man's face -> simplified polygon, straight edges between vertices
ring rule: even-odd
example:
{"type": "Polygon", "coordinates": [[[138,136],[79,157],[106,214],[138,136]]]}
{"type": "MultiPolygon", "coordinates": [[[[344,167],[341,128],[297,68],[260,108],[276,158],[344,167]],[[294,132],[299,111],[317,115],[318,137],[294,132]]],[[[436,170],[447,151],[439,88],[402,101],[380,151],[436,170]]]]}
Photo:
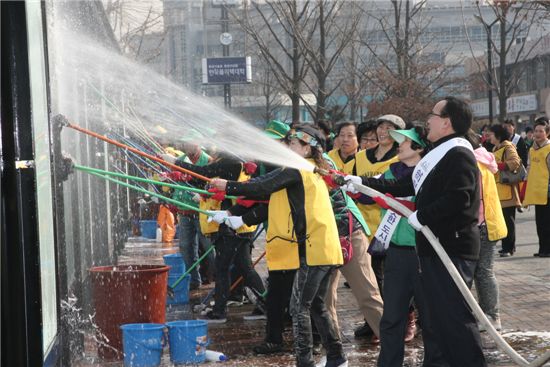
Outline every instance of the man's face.
{"type": "Polygon", "coordinates": [[[428,131],[427,139],[432,142],[436,142],[443,137],[449,134],[450,119],[447,117],[442,117],[441,112],[448,101],[442,100],[437,103],[433,108],[431,113],[429,114],[428,119],[426,124],[426,128],[428,131]]]}
{"type": "Polygon", "coordinates": [[[346,154],[351,154],[356,152],[358,145],[357,137],[356,135],[355,126],[349,125],[351,126],[346,126],[341,129],[338,135],[340,139],[341,145],[340,149],[346,154]]]}
{"type": "Polygon", "coordinates": [[[534,130],[534,134],[533,134],[535,142],[540,145],[546,141],[547,137],[546,131],[544,127],[540,125],[537,125],[534,130]]]}

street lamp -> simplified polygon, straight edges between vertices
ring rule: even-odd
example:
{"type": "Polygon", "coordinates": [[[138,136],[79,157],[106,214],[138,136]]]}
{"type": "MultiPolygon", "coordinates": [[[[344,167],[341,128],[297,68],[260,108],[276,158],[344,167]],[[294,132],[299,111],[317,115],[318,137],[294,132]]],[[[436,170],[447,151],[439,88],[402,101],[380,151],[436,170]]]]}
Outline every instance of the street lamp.
{"type": "Polygon", "coordinates": [[[492,83],[492,46],[491,42],[492,38],[492,26],[499,22],[499,20],[497,17],[491,24],[487,24],[480,15],[474,14],[474,17],[485,27],[487,36],[487,71],[488,97],[489,117],[489,121],[492,126],[493,120],[493,110],[492,83]]]}

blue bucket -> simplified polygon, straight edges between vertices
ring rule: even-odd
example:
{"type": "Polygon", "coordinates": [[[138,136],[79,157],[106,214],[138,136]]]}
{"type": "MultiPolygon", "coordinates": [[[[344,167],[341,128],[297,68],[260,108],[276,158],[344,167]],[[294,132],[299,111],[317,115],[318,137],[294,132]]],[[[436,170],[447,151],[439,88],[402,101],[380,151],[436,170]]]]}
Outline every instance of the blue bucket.
{"type": "MultiPolygon", "coordinates": [[[[188,274],[174,289],[174,296],[173,298],[167,295],[166,304],[185,304],[189,303],[189,293],[190,277],[188,274]]],[[[180,278],[182,274],[177,275],[168,275],[168,285],[170,286],[176,282],[180,278]]]]}
{"type": "Polygon", "coordinates": [[[155,367],[160,365],[163,346],[163,338],[165,325],[161,324],[145,323],[138,323],[134,324],[125,324],[120,326],[122,331],[124,358],[124,367],[155,367]]]}
{"type": "Polygon", "coordinates": [[[143,237],[151,239],[156,239],[157,221],[153,220],[141,220],[140,223],[140,228],[142,237],[143,237]]]}
{"type": "Polygon", "coordinates": [[[202,320],[184,320],[169,322],[166,324],[169,330],[170,358],[174,364],[189,364],[200,363],[205,361],[206,346],[208,345],[207,330],[207,322],[202,320]]]}
{"type": "Polygon", "coordinates": [[[166,265],[170,266],[169,276],[173,276],[177,275],[181,276],[185,271],[185,264],[182,257],[181,253],[176,253],[172,254],[166,255],[163,256],[164,262],[166,265]]]}

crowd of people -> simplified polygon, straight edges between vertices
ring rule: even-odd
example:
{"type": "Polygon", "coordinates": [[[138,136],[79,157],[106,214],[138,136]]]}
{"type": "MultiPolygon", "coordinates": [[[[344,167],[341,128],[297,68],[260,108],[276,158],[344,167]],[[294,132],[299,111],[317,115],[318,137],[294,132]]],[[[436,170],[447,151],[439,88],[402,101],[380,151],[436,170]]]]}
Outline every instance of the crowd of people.
{"type": "MultiPolygon", "coordinates": [[[[476,288],[480,306],[497,330],[501,329],[498,285],[493,269],[497,241],[502,241],[501,257],[513,256],[515,251],[515,213],[530,204],[535,207],[539,250],[534,256],[541,258],[550,257],[550,156],[549,125],[547,117],[539,117],[525,139],[518,135],[511,120],[483,127],[479,135],[472,130],[472,112],[466,101],[453,97],[446,97],[435,104],[425,121],[406,122],[396,114],[387,114],[365,123],[343,122],[336,125],[334,133],[326,123],[289,125],[271,120],[264,132],[310,162],[315,171],[271,166],[264,162],[246,162],[228,152],[208,153],[196,144],[188,142],[179,147],[182,151],[168,151],[162,159],[212,179],[206,186],[215,196],[205,197],[187,192],[172,192],[174,198],[205,211],[177,210],[180,229],[180,248],[187,266],[191,266],[209,246],[216,247],[208,259],[211,271],[205,281],[197,268],[191,275],[191,287],[195,289],[215,279],[214,307],[199,317],[209,322],[222,323],[226,321],[228,304],[239,290],[230,292],[231,281],[241,275],[257,304],[254,314],[267,319],[264,343],[253,348],[256,354],[278,353],[283,349],[283,332],[286,315],[291,319],[297,367],[312,367],[316,344],[322,344],[326,354],[323,367],[348,366],[342,345],[336,305],[340,275],[344,277],[366,322],[355,330],[355,337],[368,337],[371,343],[380,343],[378,366],[402,366],[405,346],[421,330],[424,347],[424,366],[486,366],[480,335],[483,329],[465,303],[462,295],[421,229],[427,225],[435,234],[465,283],[476,288]],[[255,235],[261,228],[266,228],[266,256],[268,272],[266,284],[254,269],[251,258],[255,235]],[[388,205],[386,195],[396,199],[413,211],[408,218],[388,205]],[[377,197],[366,196],[359,189],[362,184],[385,194],[377,197]]],[[[203,181],[173,172],[171,178],[196,186],[205,186],[203,181]]]]}

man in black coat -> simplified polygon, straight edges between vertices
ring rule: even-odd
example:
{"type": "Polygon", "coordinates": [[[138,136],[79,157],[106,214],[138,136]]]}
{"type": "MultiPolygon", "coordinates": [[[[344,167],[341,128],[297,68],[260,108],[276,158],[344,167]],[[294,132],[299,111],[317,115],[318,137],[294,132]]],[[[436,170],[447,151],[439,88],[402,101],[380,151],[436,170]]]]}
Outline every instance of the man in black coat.
{"type": "MultiPolygon", "coordinates": [[[[404,197],[416,194],[416,210],[409,218],[409,222],[416,230],[416,244],[419,258],[421,283],[426,300],[424,315],[428,315],[428,325],[422,326],[431,328],[435,337],[424,341],[426,353],[430,353],[430,366],[478,367],[486,365],[476,320],[450,275],[420,229],[426,224],[434,232],[465,282],[470,286],[479,255],[480,240],[477,222],[480,202],[479,173],[471,145],[462,138],[471,126],[472,114],[468,105],[462,100],[452,97],[446,97],[435,105],[427,121],[428,138],[435,147],[417,166],[412,178],[401,180],[375,180],[364,177],[346,176],[347,179],[399,197],[404,197]]],[[[354,192],[353,185],[348,184],[349,191],[354,192]]]]}

